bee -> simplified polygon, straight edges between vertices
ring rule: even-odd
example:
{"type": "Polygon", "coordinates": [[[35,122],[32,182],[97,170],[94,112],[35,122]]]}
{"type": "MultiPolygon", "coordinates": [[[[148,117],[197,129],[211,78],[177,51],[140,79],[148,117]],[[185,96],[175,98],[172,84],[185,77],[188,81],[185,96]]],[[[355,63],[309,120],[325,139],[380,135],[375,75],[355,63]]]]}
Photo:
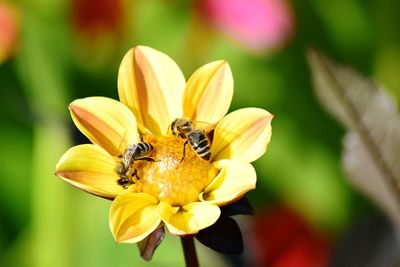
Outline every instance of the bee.
{"type": "Polygon", "coordinates": [[[131,166],[135,161],[139,160],[154,161],[154,159],[146,156],[152,151],[153,147],[151,144],[144,142],[140,142],[135,144],[130,145],[121,156],[121,161],[117,169],[117,173],[120,178],[116,181],[120,185],[125,189],[130,185],[134,183],[133,177],[139,178],[137,175],[137,170],[131,166]]]}
{"type": "Polygon", "coordinates": [[[151,144],[144,142],[138,142],[140,143],[130,145],[126,150],[123,156],[122,157],[122,163],[126,169],[127,168],[135,161],[138,160],[154,161],[154,159],[146,156],[148,154],[153,150],[153,146],[151,144]]]}
{"type": "Polygon", "coordinates": [[[194,122],[183,118],[178,118],[173,121],[171,125],[171,130],[173,135],[186,139],[183,149],[183,156],[180,162],[182,162],[185,156],[185,149],[187,144],[191,144],[190,145],[198,156],[205,160],[209,160],[211,155],[210,142],[209,138],[207,136],[206,132],[205,127],[201,127],[198,122],[194,122]]]}

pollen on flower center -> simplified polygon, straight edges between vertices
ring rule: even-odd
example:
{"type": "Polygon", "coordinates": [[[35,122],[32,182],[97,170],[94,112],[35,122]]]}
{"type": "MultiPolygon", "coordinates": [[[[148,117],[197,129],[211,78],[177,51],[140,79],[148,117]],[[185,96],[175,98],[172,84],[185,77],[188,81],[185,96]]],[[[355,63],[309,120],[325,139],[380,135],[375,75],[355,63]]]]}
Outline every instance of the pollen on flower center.
{"type": "Polygon", "coordinates": [[[135,188],[135,192],[145,192],[154,196],[160,200],[168,203],[174,206],[182,206],[199,200],[199,195],[211,181],[217,175],[218,171],[210,162],[200,158],[193,150],[190,145],[186,145],[185,156],[183,161],[181,161],[183,156],[184,139],[173,136],[167,136],[145,135],[142,140],[149,143],[153,146],[153,150],[148,156],[154,159],[154,162],[142,160],[135,161],[134,167],[137,171],[137,180],[135,188]]]}

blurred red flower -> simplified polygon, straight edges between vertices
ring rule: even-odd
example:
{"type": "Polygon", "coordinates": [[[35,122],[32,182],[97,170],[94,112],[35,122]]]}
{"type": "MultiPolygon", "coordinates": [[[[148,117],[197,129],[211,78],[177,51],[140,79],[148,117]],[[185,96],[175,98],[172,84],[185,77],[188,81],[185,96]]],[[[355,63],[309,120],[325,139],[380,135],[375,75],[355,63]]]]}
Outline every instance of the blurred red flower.
{"type": "Polygon", "coordinates": [[[0,64],[6,60],[10,57],[15,53],[17,46],[19,34],[19,14],[17,8],[12,4],[8,2],[0,2],[0,64]]]}
{"type": "Polygon", "coordinates": [[[218,30],[228,35],[249,50],[256,52],[262,52],[268,50],[279,48],[290,39],[294,31],[294,27],[293,14],[290,5],[284,0],[201,0],[197,2],[197,7],[200,15],[214,27],[218,30]]]}
{"type": "Polygon", "coordinates": [[[252,222],[252,241],[255,251],[255,266],[260,267],[268,266],[269,267],[324,267],[329,265],[331,250],[330,245],[328,240],[314,229],[298,214],[287,207],[281,206],[276,206],[261,215],[256,216],[252,222]]]}
{"type": "Polygon", "coordinates": [[[107,69],[111,66],[118,64],[116,60],[120,58],[125,50],[125,46],[127,38],[132,35],[132,31],[127,20],[132,18],[132,9],[133,1],[119,0],[71,0],[71,18],[74,40],[73,44],[77,61],[82,67],[91,71],[99,71],[107,69]]]}
{"type": "Polygon", "coordinates": [[[122,30],[124,18],[123,5],[122,0],[72,0],[72,14],[74,30],[79,33],[90,35],[87,37],[98,37],[99,34],[106,32],[120,33],[122,30]]]}

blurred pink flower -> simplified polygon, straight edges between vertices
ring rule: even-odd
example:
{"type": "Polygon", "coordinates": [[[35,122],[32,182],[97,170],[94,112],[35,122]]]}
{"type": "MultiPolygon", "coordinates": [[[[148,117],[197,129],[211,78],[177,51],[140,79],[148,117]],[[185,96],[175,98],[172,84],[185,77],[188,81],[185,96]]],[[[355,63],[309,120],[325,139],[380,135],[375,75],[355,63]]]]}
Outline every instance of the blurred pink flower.
{"type": "Polygon", "coordinates": [[[249,50],[256,52],[262,52],[268,50],[279,48],[288,41],[293,34],[294,30],[294,24],[292,11],[290,5],[284,0],[198,0],[197,7],[202,17],[218,30],[228,35],[249,50]]]}
{"type": "Polygon", "coordinates": [[[1,63],[8,59],[16,51],[18,39],[19,31],[19,16],[16,7],[10,3],[1,1],[0,4],[0,63],[1,63]]]}

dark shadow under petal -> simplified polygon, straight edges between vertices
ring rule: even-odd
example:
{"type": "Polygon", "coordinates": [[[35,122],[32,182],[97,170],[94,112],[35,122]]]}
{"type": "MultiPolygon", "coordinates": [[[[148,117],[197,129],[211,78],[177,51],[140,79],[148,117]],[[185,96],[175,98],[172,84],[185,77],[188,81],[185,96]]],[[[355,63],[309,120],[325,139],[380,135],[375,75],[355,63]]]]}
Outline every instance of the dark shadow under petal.
{"type": "Polygon", "coordinates": [[[235,220],[227,216],[221,215],[217,222],[211,226],[200,231],[196,236],[197,240],[206,246],[218,252],[225,254],[237,255],[243,253],[243,242],[241,232],[239,227],[235,220]]]}

